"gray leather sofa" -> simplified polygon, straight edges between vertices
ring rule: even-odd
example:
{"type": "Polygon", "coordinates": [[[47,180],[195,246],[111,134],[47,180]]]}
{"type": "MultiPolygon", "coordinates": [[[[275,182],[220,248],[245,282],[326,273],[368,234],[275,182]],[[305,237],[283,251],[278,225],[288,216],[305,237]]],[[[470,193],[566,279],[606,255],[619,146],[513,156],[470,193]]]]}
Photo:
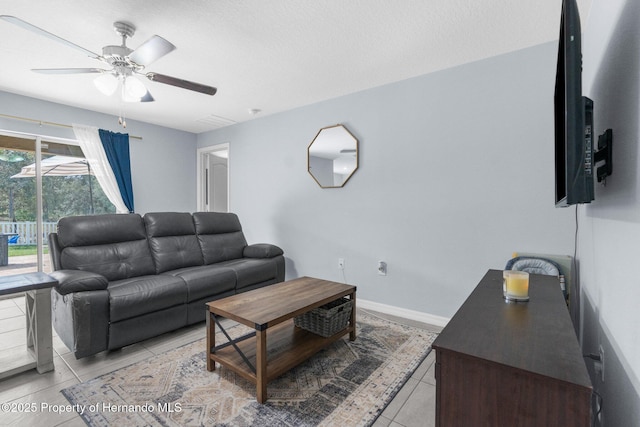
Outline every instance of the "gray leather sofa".
{"type": "Polygon", "coordinates": [[[52,317],[54,327],[61,340],[73,351],[77,359],[106,350],[113,350],[205,319],[205,302],[283,281],[285,273],[283,250],[271,244],[247,244],[238,217],[231,213],[198,212],[193,214],[164,212],[144,214],[116,214],[67,217],[59,220],[56,233],[49,234],[49,248],[54,271],[50,275],[60,282],[52,291],[52,317]]]}

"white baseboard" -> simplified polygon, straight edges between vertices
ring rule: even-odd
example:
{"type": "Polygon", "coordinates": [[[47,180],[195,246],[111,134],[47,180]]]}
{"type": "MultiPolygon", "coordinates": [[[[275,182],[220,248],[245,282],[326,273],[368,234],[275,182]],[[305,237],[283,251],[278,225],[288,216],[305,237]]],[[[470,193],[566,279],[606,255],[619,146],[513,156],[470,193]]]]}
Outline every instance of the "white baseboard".
{"type": "Polygon", "coordinates": [[[409,319],[429,324],[436,326],[443,327],[447,324],[450,319],[443,317],[421,312],[379,303],[357,298],[356,303],[358,308],[367,309],[395,316],[409,319]]]}

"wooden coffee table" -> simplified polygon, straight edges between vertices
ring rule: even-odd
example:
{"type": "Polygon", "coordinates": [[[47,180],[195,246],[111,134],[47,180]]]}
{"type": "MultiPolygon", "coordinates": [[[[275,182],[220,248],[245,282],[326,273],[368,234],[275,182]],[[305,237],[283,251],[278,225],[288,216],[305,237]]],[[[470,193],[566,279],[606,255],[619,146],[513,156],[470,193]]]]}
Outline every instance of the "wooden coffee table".
{"type": "Polygon", "coordinates": [[[214,371],[217,362],[256,384],[256,398],[259,403],[264,403],[267,399],[267,383],[309,358],[321,349],[333,343],[348,333],[351,341],[356,339],[356,286],[307,277],[292,280],[268,286],[207,303],[208,313],[206,317],[207,327],[207,371],[214,371]],[[332,336],[325,338],[294,326],[293,318],[308,311],[348,295],[354,304],[349,321],[345,328],[332,336]],[[251,333],[232,340],[217,320],[216,315],[234,320],[256,330],[251,333]],[[226,337],[228,342],[216,346],[215,340],[216,324],[226,337]]]}

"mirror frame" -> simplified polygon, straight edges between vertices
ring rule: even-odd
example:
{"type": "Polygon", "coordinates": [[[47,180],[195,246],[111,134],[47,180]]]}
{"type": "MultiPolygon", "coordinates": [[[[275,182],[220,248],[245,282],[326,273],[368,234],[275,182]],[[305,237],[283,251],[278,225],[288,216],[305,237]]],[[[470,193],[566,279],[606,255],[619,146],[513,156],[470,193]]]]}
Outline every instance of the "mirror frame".
{"type": "Polygon", "coordinates": [[[308,146],[307,151],[307,171],[321,188],[342,188],[359,168],[359,141],[344,125],[340,124],[329,126],[321,128],[308,146]],[[342,128],[346,134],[345,136],[352,139],[355,144],[355,166],[344,180],[341,185],[323,185],[311,171],[311,147],[314,143],[319,142],[318,139],[324,131],[335,128],[342,128]]]}

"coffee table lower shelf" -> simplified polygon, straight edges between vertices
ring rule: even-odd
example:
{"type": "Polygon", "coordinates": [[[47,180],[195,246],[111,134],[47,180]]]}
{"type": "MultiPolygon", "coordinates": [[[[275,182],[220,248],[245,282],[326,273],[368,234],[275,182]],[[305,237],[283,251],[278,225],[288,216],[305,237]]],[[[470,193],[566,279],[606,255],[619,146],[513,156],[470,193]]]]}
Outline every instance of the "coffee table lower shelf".
{"type": "Polygon", "coordinates": [[[260,365],[256,354],[259,347],[258,342],[261,332],[256,330],[256,336],[236,343],[240,350],[257,370],[257,373],[253,371],[232,345],[215,351],[215,342],[211,342],[207,350],[209,360],[208,371],[214,371],[216,361],[223,366],[232,370],[244,378],[256,384],[257,388],[257,400],[262,404],[266,399],[266,384],[309,358],[322,349],[337,341],[347,334],[355,338],[355,327],[350,324],[345,328],[332,336],[326,338],[295,326],[292,318],[262,332],[266,338],[268,332],[266,351],[266,364],[263,375],[264,379],[260,379],[260,365]]]}

